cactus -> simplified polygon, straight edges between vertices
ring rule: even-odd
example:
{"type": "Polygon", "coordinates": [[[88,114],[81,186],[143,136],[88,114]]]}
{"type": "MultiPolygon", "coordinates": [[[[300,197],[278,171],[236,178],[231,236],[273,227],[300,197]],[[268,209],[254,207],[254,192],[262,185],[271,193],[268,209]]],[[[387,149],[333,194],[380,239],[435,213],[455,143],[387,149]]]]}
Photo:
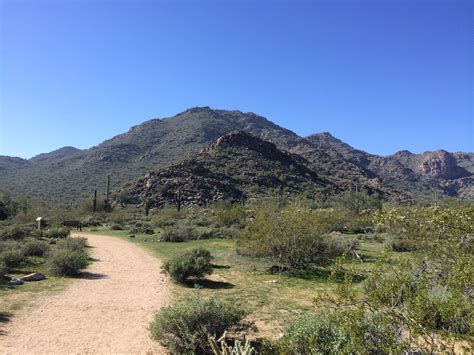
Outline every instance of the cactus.
{"type": "Polygon", "coordinates": [[[248,339],[245,339],[245,343],[243,343],[239,340],[235,340],[234,346],[230,346],[226,343],[225,338],[226,334],[224,334],[221,338],[217,340],[211,336],[208,338],[210,346],[214,355],[256,355],[257,353],[256,349],[252,347],[248,339]],[[218,346],[220,342],[220,347],[218,346]]]}
{"type": "Polygon", "coordinates": [[[180,212],[181,206],[183,199],[181,192],[181,188],[180,190],[179,188],[175,194],[175,200],[177,208],[177,212],[180,212]]]}
{"type": "Polygon", "coordinates": [[[149,215],[150,205],[148,198],[145,202],[145,216],[148,216],[149,215]]]}

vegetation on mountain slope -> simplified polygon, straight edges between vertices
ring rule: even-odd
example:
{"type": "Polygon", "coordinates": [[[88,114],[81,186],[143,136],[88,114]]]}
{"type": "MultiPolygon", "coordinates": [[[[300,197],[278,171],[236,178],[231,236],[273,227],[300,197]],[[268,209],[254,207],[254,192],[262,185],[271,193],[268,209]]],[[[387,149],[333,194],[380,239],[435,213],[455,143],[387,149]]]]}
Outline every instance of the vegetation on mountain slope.
{"type": "Polygon", "coordinates": [[[472,198],[474,182],[471,153],[448,153],[438,152],[415,155],[413,159],[402,159],[402,153],[386,158],[373,155],[357,150],[325,133],[303,138],[290,131],[280,127],[258,115],[236,111],[214,110],[207,107],[196,107],[170,118],[150,120],[132,128],[128,131],[87,150],[83,150],[67,147],[26,160],[10,157],[0,157],[0,188],[9,191],[14,195],[47,202],[74,204],[81,198],[90,197],[96,188],[103,199],[107,174],[112,174],[112,190],[117,189],[140,178],[150,171],[168,166],[194,154],[220,137],[236,130],[240,130],[275,144],[280,150],[299,155],[309,161],[312,170],[324,175],[336,185],[344,189],[364,188],[377,191],[385,198],[410,201],[409,193],[431,199],[434,191],[443,194],[472,198]],[[417,162],[414,167],[412,160],[417,162]]]}

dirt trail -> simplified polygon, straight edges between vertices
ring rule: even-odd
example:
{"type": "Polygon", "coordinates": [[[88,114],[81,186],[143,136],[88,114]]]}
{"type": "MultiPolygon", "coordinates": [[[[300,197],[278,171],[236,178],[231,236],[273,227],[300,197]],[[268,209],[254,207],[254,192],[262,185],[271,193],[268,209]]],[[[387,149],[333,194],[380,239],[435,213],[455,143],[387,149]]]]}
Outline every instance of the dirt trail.
{"type": "Polygon", "coordinates": [[[155,312],[167,302],[169,286],[165,278],[160,272],[160,261],[133,243],[114,237],[82,233],[73,234],[87,237],[90,244],[92,256],[95,260],[87,270],[84,278],[75,280],[64,291],[53,295],[41,296],[33,302],[32,307],[28,307],[17,313],[10,323],[3,329],[7,333],[0,337],[0,354],[122,354],[161,354],[164,350],[149,338],[147,328],[155,312]]]}

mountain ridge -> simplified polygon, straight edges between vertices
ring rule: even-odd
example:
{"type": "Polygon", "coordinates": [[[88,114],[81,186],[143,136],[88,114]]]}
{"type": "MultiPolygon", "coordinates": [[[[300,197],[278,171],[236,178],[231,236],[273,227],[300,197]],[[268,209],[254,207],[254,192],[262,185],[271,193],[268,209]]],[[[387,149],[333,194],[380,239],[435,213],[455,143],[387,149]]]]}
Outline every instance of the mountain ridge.
{"type": "Polygon", "coordinates": [[[252,113],[246,113],[236,110],[215,110],[208,107],[193,107],[171,117],[150,119],[89,149],[79,150],[69,146],[25,160],[18,158],[0,156],[0,189],[6,189],[16,195],[23,194],[30,198],[49,201],[62,200],[76,200],[90,195],[94,189],[101,191],[105,189],[106,175],[112,174],[112,189],[117,189],[140,178],[153,169],[169,166],[196,153],[220,137],[235,131],[242,131],[274,144],[278,149],[305,158],[313,170],[331,178],[335,184],[344,188],[363,186],[373,187],[391,197],[393,191],[427,197],[435,191],[449,195],[474,199],[471,177],[474,173],[474,159],[472,153],[466,152],[418,155],[404,151],[383,158],[354,148],[325,131],[302,138],[290,130],[279,126],[262,116],[252,113]]]}

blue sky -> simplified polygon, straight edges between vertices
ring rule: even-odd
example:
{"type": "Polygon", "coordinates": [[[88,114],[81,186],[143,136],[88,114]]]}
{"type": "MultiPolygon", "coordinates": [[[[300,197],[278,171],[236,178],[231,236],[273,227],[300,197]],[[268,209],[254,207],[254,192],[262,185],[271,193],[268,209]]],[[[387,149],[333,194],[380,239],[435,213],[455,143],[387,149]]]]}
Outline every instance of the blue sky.
{"type": "Polygon", "coordinates": [[[1,51],[0,56],[0,155],[28,157],[67,145],[88,148],[150,118],[171,116],[190,107],[199,106],[255,112],[301,135],[327,131],[354,146],[372,153],[386,155],[402,149],[418,152],[437,149],[473,151],[473,6],[470,0],[425,0],[203,1],[78,0],[74,1],[0,0],[1,51]]]}

